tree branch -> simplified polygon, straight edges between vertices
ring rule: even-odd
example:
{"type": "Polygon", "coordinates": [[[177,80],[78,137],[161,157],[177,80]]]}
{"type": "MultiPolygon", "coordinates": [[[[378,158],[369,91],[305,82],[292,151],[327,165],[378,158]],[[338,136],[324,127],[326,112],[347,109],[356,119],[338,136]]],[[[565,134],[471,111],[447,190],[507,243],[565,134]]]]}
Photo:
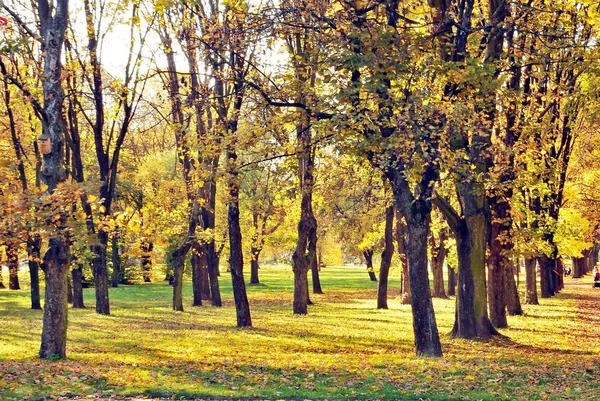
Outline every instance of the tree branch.
{"type": "Polygon", "coordinates": [[[435,195],[432,200],[433,204],[441,211],[445,218],[449,226],[454,233],[456,233],[460,219],[459,215],[451,205],[447,199],[436,194],[435,195]]]}

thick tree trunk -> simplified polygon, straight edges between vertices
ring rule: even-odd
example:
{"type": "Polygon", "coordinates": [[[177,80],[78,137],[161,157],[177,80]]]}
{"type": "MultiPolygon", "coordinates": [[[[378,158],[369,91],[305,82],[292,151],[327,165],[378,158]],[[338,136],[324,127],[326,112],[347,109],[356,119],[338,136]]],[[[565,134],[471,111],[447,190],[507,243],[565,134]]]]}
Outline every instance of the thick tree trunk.
{"type": "Polygon", "coordinates": [[[3,281],[3,274],[2,270],[3,268],[0,264],[0,289],[4,289],[6,288],[3,281]]]}
{"type": "Polygon", "coordinates": [[[7,257],[7,263],[9,271],[9,290],[20,290],[20,287],[18,274],[19,266],[18,247],[14,244],[8,243],[5,249],[7,257]]]}
{"type": "Polygon", "coordinates": [[[185,262],[185,256],[187,255],[188,249],[187,245],[184,244],[183,246],[174,251],[172,256],[173,270],[173,278],[172,282],[173,290],[173,300],[172,304],[173,310],[180,311],[184,311],[183,304],[183,277],[185,262]]]}
{"type": "Polygon", "coordinates": [[[372,258],[373,258],[374,250],[372,249],[368,249],[364,251],[363,252],[363,256],[365,260],[366,266],[366,270],[368,273],[369,277],[371,281],[377,282],[377,278],[375,274],[374,269],[372,258]]]}
{"type": "Polygon", "coordinates": [[[456,289],[457,281],[456,272],[454,268],[448,265],[448,296],[455,296],[456,294],[456,289]]]}
{"type": "Polygon", "coordinates": [[[144,239],[141,244],[141,249],[142,253],[141,258],[142,269],[143,279],[146,283],[152,282],[152,259],[151,255],[153,248],[153,241],[146,239],[144,239]]]}
{"type": "Polygon", "coordinates": [[[538,305],[537,285],[536,280],[536,258],[525,258],[526,284],[526,289],[525,304],[534,305],[538,305]]]}
{"type": "Polygon", "coordinates": [[[198,306],[202,305],[202,300],[210,300],[211,298],[208,268],[207,243],[203,243],[201,244],[195,244],[192,253],[191,261],[192,269],[193,306],[198,306]]]}
{"type": "Polygon", "coordinates": [[[507,313],[512,316],[517,315],[522,315],[523,311],[522,309],[519,295],[515,281],[514,272],[514,267],[512,264],[507,266],[504,270],[505,277],[504,278],[504,293],[506,308],[507,313]]]}
{"type": "Polygon", "coordinates": [[[92,262],[94,277],[96,304],[96,312],[99,314],[109,315],[110,313],[109,295],[108,288],[108,274],[106,261],[108,237],[107,233],[103,230],[99,230],[97,238],[98,240],[98,244],[93,246],[95,255],[94,256],[92,262]]]}
{"type": "Polygon", "coordinates": [[[45,285],[45,299],[43,325],[41,346],[39,354],[41,358],[66,358],[67,323],[68,319],[67,287],[68,269],[70,257],[68,244],[66,240],[60,236],[56,236],[49,239],[49,247],[44,257],[45,285]]]}
{"type": "Polygon", "coordinates": [[[574,258],[576,257],[572,258],[573,270],[572,277],[575,278],[582,278],[585,273],[585,258],[574,258]]]}
{"type": "MultiPolygon", "coordinates": [[[[408,238],[410,239],[407,244],[406,250],[409,269],[411,293],[411,302],[413,318],[413,328],[417,355],[438,356],[442,355],[441,345],[431,297],[427,268],[427,243],[429,231],[429,217],[419,221],[418,217],[413,218],[409,217],[407,223],[408,238]]],[[[424,217],[423,214],[418,213],[419,217],[424,217]]]]}
{"type": "Polygon", "coordinates": [[[74,309],[81,309],[85,308],[83,294],[83,265],[77,262],[77,267],[73,268],[71,272],[72,279],[73,285],[73,300],[72,304],[74,309]]]}
{"type": "Polygon", "coordinates": [[[553,281],[554,261],[555,260],[545,255],[537,257],[540,270],[540,294],[542,298],[548,298],[554,295],[553,281]]]}
{"type": "Polygon", "coordinates": [[[509,213],[507,200],[496,198],[490,206],[493,214],[491,228],[491,238],[489,250],[488,264],[488,292],[490,320],[496,328],[503,328],[508,327],[506,312],[506,297],[505,290],[507,287],[505,280],[506,275],[505,270],[510,269],[510,262],[508,253],[510,250],[507,243],[510,237],[511,221],[509,213]]]}
{"type": "Polygon", "coordinates": [[[485,278],[486,220],[484,212],[472,213],[467,219],[459,219],[456,229],[456,238],[459,263],[458,276],[458,290],[456,310],[456,319],[452,332],[453,336],[461,338],[488,338],[497,333],[488,317],[487,308],[487,298],[485,278]]]}
{"type": "Polygon", "coordinates": [[[395,209],[393,205],[386,208],[385,217],[384,240],[384,248],[382,254],[379,275],[377,298],[377,309],[388,309],[387,301],[388,283],[389,270],[390,270],[394,247],[393,240],[393,226],[395,209]]]}
{"type": "Polygon", "coordinates": [[[255,285],[260,284],[259,277],[259,257],[261,250],[261,249],[253,245],[251,247],[251,275],[250,284],[255,285]]]}
{"type": "MultiPolygon", "coordinates": [[[[236,307],[237,323],[237,327],[252,327],[250,311],[243,274],[243,261],[242,238],[239,215],[239,188],[237,178],[237,171],[234,166],[230,168],[230,175],[228,185],[229,189],[228,220],[229,233],[230,255],[229,261],[230,265],[234,298],[236,307]]],[[[231,163],[235,163],[236,155],[230,150],[227,155],[231,163]]]]}
{"type": "MultiPolygon", "coordinates": [[[[51,194],[66,177],[63,165],[64,161],[64,137],[63,110],[64,92],[61,84],[62,70],[61,60],[68,15],[68,0],[57,0],[51,10],[47,1],[39,2],[38,13],[40,21],[42,44],[44,51],[44,65],[42,77],[43,92],[42,96],[43,104],[42,132],[51,139],[51,152],[44,155],[43,167],[41,176],[43,181],[47,186],[47,192],[51,194]]],[[[49,245],[44,258],[45,280],[45,300],[40,357],[49,359],[66,357],[67,312],[67,279],[70,256],[69,242],[60,232],[49,239],[49,245]]],[[[64,230],[61,224],[60,230],[64,230]]]]}
{"type": "Polygon", "coordinates": [[[36,236],[27,240],[28,259],[31,287],[31,309],[37,310],[41,309],[40,297],[39,273],[41,250],[41,237],[36,236]]]}
{"type": "Polygon", "coordinates": [[[118,233],[112,237],[112,249],[111,256],[113,269],[112,276],[112,287],[114,288],[118,287],[120,281],[122,276],[121,267],[121,261],[119,249],[119,237],[118,233]]]}

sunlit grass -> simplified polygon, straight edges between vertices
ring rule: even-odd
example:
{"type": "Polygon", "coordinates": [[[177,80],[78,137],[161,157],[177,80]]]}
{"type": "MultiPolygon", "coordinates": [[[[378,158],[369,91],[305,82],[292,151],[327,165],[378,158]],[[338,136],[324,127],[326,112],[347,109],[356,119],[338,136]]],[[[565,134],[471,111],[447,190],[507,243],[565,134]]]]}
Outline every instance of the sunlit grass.
{"type": "Polygon", "coordinates": [[[315,304],[306,316],[293,316],[291,309],[292,272],[289,267],[264,266],[260,271],[262,286],[248,286],[254,328],[237,330],[229,275],[224,272],[221,278],[224,307],[191,307],[191,285],[185,286],[186,312],[175,312],[170,309],[171,289],[166,283],[119,287],[110,291],[112,316],[99,316],[94,311],[93,290],[85,290],[87,310],[70,310],[68,360],[55,363],[37,360],[41,328],[42,311],[30,311],[27,291],[0,291],[0,400],[75,394],[133,395],[211,397],[414,399],[450,400],[529,400],[600,399],[598,354],[600,350],[597,309],[600,293],[587,286],[569,286],[563,293],[536,306],[525,306],[526,316],[508,318],[510,328],[501,331],[506,337],[487,342],[450,339],[448,335],[454,319],[454,300],[433,300],[443,343],[444,359],[415,358],[410,307],[396,300],[398,280],[391,281],[389,310],[375,310],[376,283],[371,283],[363,267],[329,267],[321,271],[325,295],[310,295],[315,304]]]}

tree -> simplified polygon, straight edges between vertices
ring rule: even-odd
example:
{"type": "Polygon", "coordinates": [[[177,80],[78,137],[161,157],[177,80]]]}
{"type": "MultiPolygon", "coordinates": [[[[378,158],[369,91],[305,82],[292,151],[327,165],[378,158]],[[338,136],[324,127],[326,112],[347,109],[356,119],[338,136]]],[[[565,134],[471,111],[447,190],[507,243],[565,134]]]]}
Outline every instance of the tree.
{"type": "MultiPolygon", "coordinates": [[[[61,182],[65,180],[64,165],[64,125],[62,119],[62,111],[64,96],[62,82],[61,56],[68,15],[68,0],[58,0],[52,9],[47,0],[39,0],[37,10],[40,23],[40,34],[44,56],[43,97],[42,122],[43,134],[51,141],[51,152],[43,157],[42,179],[47,188],[48,195],[53,194],[61,182]]],[[[49,238],[49,244],[43,260],[43,266],[45,273],[45,300],[40,357],[48,359],[57,357],[66,358],[67,310],[67,275],[69,263],[69,242],[65,233],[61,231],[49,238]]],[[[59,217],[59,222],[64,219],[63,215],[59,217]]]]}

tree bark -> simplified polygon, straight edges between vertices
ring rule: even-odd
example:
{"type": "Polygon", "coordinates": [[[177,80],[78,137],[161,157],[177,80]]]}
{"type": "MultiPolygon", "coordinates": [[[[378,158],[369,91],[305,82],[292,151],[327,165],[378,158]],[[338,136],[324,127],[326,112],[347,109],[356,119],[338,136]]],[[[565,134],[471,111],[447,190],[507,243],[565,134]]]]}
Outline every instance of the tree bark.
{"type": "Polygon", "coordinates": [[[28,262],[30,275],[31,289],[31,309],[38,310],[42,309],[40,302],[39,270],[41,253],[41,237],[37,236],[33,236],[27,240],[28,262]]]}
{"type": "Polygon", "coordinates": [[[557,258],[556,261],[556,270],[555,274],[556,284],[556,291],[560,291],[565,288],[564,287],[564,266],[561,258],[557,258]]]}
{"type": "Polygon", "coordinates": [[[219,283],[218,279],[219,275],[219,254],[216,252],[214,240],[213,240],[207,244],[208,266],[208,271],[210,286],[211,299],[211,303],[213,306],[220,307],[222,306],[221,296],[219,283]]]}
{"type": "Polygon", "coordinates": [[[307,314],[308,310],[307,306],[309,301],[308,290],[308,270],[312,265],[312,259],[316,257],[316,242],[317,222],[312,209],[312,200],[314,181],[313,173],[314,165],[314,146],[311,142],[311,131],[309,118],[304,111],[301,116],[302,122],[296,126],[296,132],[298,144],[300,151],[298,158],[298,176],[300,180],[301,198],[301,211],[298,226],[298,237],[295,250],[292,256],[292,268],[294,272],[294,291],[293,314],[307,314]]]}
{"type": "Polygon", "coordinates": [[[374,271],[373,260],[372,262],[374,251],[373,249],[368,249],[364,251],[363,252],[363,256],[365,260],[366,265],[366,269],[368,273],[371,282],[372,281],[377,282],[377,278],[374,271]]]}
{"type": "Polygon", "coordinates": [[[114,288],[118,287],[120,281],[122,277],[121,266],[121,260],[119,252],[119,236],[118,231],[112,238],[112,249],[111,256],[113,268],[112,281],[112,287],[114,288]]]}
{"type": "Polygon", "coordinates": [[[4,289],[6,288],[4,284],[3,279],[2,267],[0,264],[0,289],[4,289]]]}
{"type": "Polygon", "coordinates": [[[427,241],[429,229],[429,220],[428,216],[425,220],[419,220],[418,216],[422,216],[425,214],[417,214],[417,216],[407,218],[407,227],[410,240],[406,247],[409,270],[411,291],[411,301],[413,316],[413,325],[417,355],[442,356],[441,346],[431,298],[427,268],[427,241]]]}
{"type": "Polygon", "coordinates": [[[506,305],[505,301],[507,297],[504,290],[508,287],[505,281],[506,275],[505,270],[510,269],[509,250],[505,245],[509,240],[512,219],[510,217],[508,207],[508,200],[503,198],[498,197],[494,198],[490,206],[492,210],[491,239],[489,248],[488,267],[488,296],[489,302],[490,320],[495,327],[500,328],[508,327],[508,323],[506,315],[506,305]]]}
{"type": "Polygon", "coordinates": [[[510,264],[503,270],[505,275],[504,280],[505,289],[504,287],[504,300],[506,307],[507,314],[512,316],[517,315],[522,315],[523,313],[519,295],[515,281],[514,272],[514,267],[509,259],[510,264]]]}
{"type": "Polygon", "coordinates": [[[313,294],[323,294],[323,291],[321,286],[320,277],[320,271],[318,263],[318,259],[315,251],[315,255],[312,259],[311,264],[311,276],[312,280],[313,294]]]}
{"type": "Polygon", "coordinates": [[[498,334],[489,320],[487,312],[487,298],[485,278],[486,220],[484,213],[480,212],[459,220],[456,229],[457,252],[459,261],[458,278],[458,290],[455,323],[451,334],[456,337],[463,338],[488,338],[493,335],[498,334]]]}
{"type": "Polygon", "coordinates": [[[8,243],[5,248],[7,257],[7,263],[9,271],[9,290],[20,290],[20,287],[18,274],[19,266],[18,247],[12,243],[8,243]]]}
{"type": "Polygon", "coordinates": [[[49,247],[44,257],[45,285],[45,299],[43,325],[41,346],[39,354],[41,358],[49,359],[66,357],[67,324],[68,319],[67,296],[67,277],[69,261],[70,257],[68,243],[64,238],[58,237],[51,237],[49,241],[49,247]]]}
{"type": "Polygon", "coordinates": [[[549,298],[555,294],[554,289],[554,283],[553,279],[554,271],[555,260],[553,258],[543,255],[537,258],[537,259],[540,270],[540,294],[542,298],[549,298]]]}
{"type": "Polygon", "coordinates": [[[72,269],[71,273],[73,285],[73,300],[72,304],[74,309],[84,309],[85,307],[83,295],[83,265],[80,263],[76,263],[76,267],[72,269]]]}
{"type": "Polygon", "coordinates": [[[384,240],[384,248],[382,254],[379,275],[377,298],[377,309],[388,309],[387,299],[388,285],[388,278],[394,249],[393,238],[393,226],[395,209],[393,205],[386,207],[385,217],[384,240]]]}
{"type": "Polygon", "coordinates": [[[257,247],[253,244],[251,247],[251,275],[250,284],[255,285],[260,284],[259,277],[259,262],[258,262],[261,249],[257,247]]]}
{"type": "MultiPolygon", "coordinates": [[[[62,117],[64,94],[61,82],[62,71],[61,56],[68,15],[68,0],[57,0],[52,9],[47,0],[38,0],[38,12],[44,57],[44,67],[42,76],[43,100],[42,132],[51,138],[51,152],[43,156],[42,180],[47,186],[47,193],[53,193],[59,183],[66,179],[64,168],[64,126],[62,117]]],[[[63,227],[59,227],[59,232],[50,237],[48,249],[44,255],[45,277],[45,301],[41,345],[39,354],[41,358],[66,358],[67,308],[67,278],[70,255],[69,244],[65,236],[63,227]]]]}
{"type": "Polygon", "coordinates": [[[73,302],[73,286],[71,280],[68,276],[68,273],[67,276],[67,302],[68,304],[72,304],[73,302]]]}
{"type": "Polygon", "coordinates": [[[538,305],[537,285],[536,280],[536,258],[525,258],[526,284],[526,289],[525,304],[534,305],[538,305]]]}
{"type": "Polygon", "coordinates": [[[433,289],[432,297],[447,298],[444,287],[443,266],[446,255],[445,240],[446,242],[446,233],[441,229],[439,236],[439,243],[436,245],[434,233],[430,233],[430,238],[432,253],[432,257],[433,289]]]}
{"type": "Polygon", "coordinates": [[[108,234],[103,230],[99,230],[97,238],[98,242],[94,247],[94,255],[92,263],[94,278],[96,305],[95,309],[98,314],[110,315],[110,310],[108,286],[108,274],[106,261],[108,238],[108,234]]]}
{"type": "Polygon", "coordinates": [[[185,262],[185,257],[187,254],[188,250],[185,245],[179,248],[173,252],[172,256],[173,268],[173,278],[172,282],[173,290],[173,310],[180,311],[184,311],[183,304],[183,277],[185,262]]]}
{"type": "Polygon", "coordinates": [[[448,296],[455,296],[456,294],[456,285],[457,283],[456,272],[454,268],[448,265],[448,296]]]}
{"type": "Polygon", "coordinates": [[[572,277],[575,278],[582,278],[585,273],[585,258],[579,258],[573,257],[572,260],[573,268],[573,272],[572,277]]]}
{"type": "Polygon", "coordinates": [[[407,227],[398,208],[396,211],[396,228],[395,233],[397,245],[397,249],[401,265],[401,281],[400,296],[402,304],[411,304],[411,296],[409,270],[408,262],[406,252],[406,245],[407,227]]]}
{"type": "Polygon", "coordinates": [[[236,307],[237,323],[237,327],[251,327],[252,324],[250,311],[243,274],[243,261],[242,238],[239,214],[239,187],[238,174],[236,164],[237,154],[230,148],[227,153],[229,162],[228,171],[229,175],[228,184],[229,195],[228,210],[228,223],[229,233],[230,255],[229,259],[234,297],[236,307]]]}
{"type": "Polygon", "coordinates": [[[201,271],[202,267],[202,263],[201,258],[205,256],[199,254],[199,250],[193,249],[191,259],[192,277],[193,299],[192,306],[202,306],[202,275],[201,271]]]}
{"type": "Polygon", "coordinates": [[[142,267],[143,281],[147,283],[152,282],[152,259],[151,254],[153,250],[153,242],[148,239],[144,239],[141,243],[141,249],[142,253],[141,258],[142,267]]]}

